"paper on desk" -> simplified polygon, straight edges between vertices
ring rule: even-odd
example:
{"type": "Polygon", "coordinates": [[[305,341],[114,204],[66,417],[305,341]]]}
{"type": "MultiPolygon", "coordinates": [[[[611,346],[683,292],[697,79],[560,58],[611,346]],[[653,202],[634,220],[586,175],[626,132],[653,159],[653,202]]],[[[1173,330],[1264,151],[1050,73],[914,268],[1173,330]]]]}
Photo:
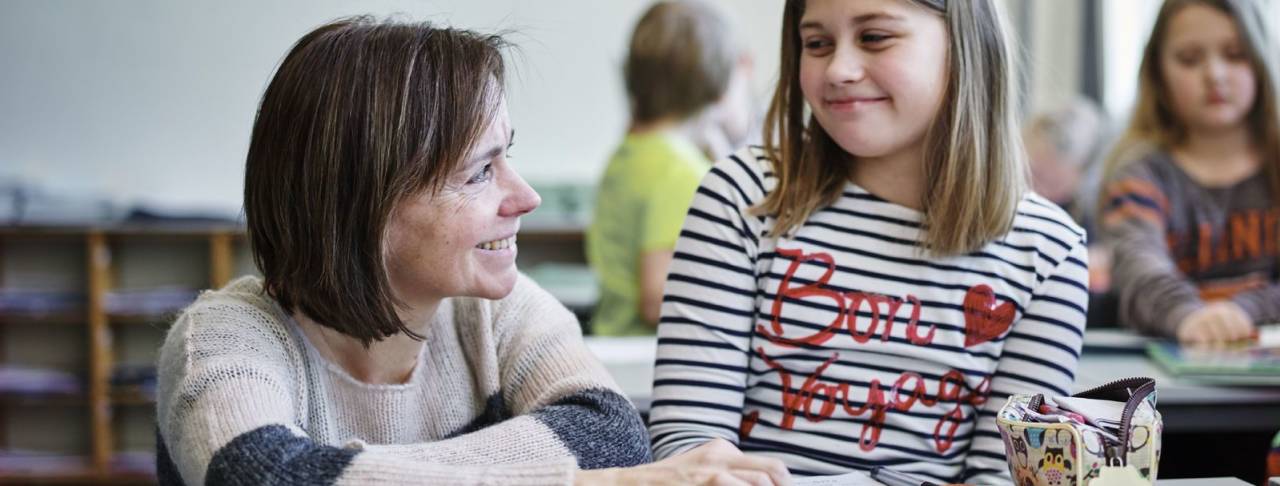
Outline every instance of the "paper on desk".
{"type": "Polygon", "coordinates": [[[792,482],[797,486],[883,486],[882,483],[878,482],[871,478],[867,474],[857,471],[853,471],[843,474],[837,475],[802,477],[804,478],[797,478],[792,482]]]}
{"type": "Polygon", "coordinates": [[[1280,324],[1268,324],[1259,326],[1258,346],[1262,348],[1280,348],[1280,324]]]}
{"type": "Polygon", "coordinates": [[[1081,415],[1094,425],[1098,425],[1099,419],[1117,422],[1122,419],[1125,403],[1117,401],[1070,397],[1053,397],[1048,399],[1058,407],[1081,415]]]}

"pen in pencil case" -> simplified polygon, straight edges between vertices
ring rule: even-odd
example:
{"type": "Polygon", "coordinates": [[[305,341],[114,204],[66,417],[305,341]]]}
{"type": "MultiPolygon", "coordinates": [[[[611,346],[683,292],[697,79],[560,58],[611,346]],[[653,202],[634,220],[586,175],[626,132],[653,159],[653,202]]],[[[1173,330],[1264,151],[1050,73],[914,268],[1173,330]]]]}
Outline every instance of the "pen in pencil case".
{"type": "Polygon", "coordinates": [[[870,474],[872,478],[888,486],[941,486],[940,484],[905,473],[899,472],[879,466],[877,466],[872,469],[870,474]]]}

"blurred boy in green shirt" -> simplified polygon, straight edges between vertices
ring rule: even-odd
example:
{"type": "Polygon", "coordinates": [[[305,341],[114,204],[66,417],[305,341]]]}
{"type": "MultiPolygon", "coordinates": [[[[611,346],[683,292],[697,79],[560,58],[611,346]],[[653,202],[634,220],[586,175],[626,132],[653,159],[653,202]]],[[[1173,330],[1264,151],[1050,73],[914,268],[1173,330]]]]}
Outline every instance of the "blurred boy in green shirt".
{"type": "Polygon", "coordinates": [[[712,7],[700,1],[682,0],[656,3],[635,26],[624,71],[632,115],[628,133],[609,161],[597,194],[593,220],[586,233],[586,254],[601,283],[600,300],[591,323],[593,334],[610,336],[654,334],[660,312],[663,284],[688,207],[701,180],[710,167],[710,158],[729,154],[743,142],[750,123],[748,82],[751,62],[735,40],[728,21],[712,7]]]}

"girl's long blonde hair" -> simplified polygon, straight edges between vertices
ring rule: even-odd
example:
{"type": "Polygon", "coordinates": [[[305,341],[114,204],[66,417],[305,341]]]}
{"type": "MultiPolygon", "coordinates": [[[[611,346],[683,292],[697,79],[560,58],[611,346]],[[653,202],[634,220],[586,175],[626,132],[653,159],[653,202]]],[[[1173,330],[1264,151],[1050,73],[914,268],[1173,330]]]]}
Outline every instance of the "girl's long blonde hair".
{"type": "MultiPolygon", "coordinates": [[[[1017,206],[1028,187],[1028,170],[1020,137],[1016,83],[1009,41],[1001,15],[990,0],[912,0],[944,17],[950,36],[948,76],[944,102],[925,139],[923,219],[923,247],[936,257],[972,252],[1010,231],[1017,206]]],[[[798,79],[802,44],[798,31],[805,7],[805,0],[788,0],[783,11],[781,76],[765,119],[763,137],[765,152],[774,162],[778,185],[756,209],[777,218],[773,236],[787,234],[807,220],[812,213],[838,199],[850,175],[848,163],[856,163],[811,116],[805,120],[805,103],[798,79]]]]}
{"type": "Polygon", "coordinates": [[[1177,118],[1172,108],[1167,86],[1162,76],[1160,63],[1164,42],[1171,19],[1181,8],[1194,4],[1210,6],[1228,15],[1235,22],[1253,68],[1258,87],[1254,105],[1247,116],[1250,131],[1264,161],[1262,169],[1271,187],[1273,200],[1280,204],[1280,141],[1280,114],[1277,97],[1280,93],[1280,65],[1275,56],[1277,45],[1272,26],[1268,25],[1266,9],[1259,2],[1251,0],[1167,0],[1160,10],[1145,48],[1139,71],[1139,83],[1137,101],[1128,127],[1108,156],[1103,180],[1110,180],[1122,167],[1155,151],[1168,151],[1187,135],[1187,129],[1177,118]]]}

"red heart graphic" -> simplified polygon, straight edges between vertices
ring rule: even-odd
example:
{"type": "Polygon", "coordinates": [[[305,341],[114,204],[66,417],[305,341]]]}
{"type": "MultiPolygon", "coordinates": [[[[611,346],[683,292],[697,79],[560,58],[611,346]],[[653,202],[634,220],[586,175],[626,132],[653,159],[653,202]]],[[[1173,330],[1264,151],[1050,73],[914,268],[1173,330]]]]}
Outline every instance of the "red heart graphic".
{"type": "Polygon", "coordinates": [[[742,441],[749,437],[751,431],[758,421],[760,412],[756,410],[745,415],[742,419],[740,426],[740,441],[742,441]]]}
{"type": "Polygon", "coordinates": [[[1004,302],[997,305],[997,299],[992,288],[984,284],[980,284],[970,288],[965,297],[963,306],[965,317],[965,347],[971,347],[975,345],[987,342],[1005,333],[1012,324],[1015,314],[1015,308],[1012,302],[1004,302]]]}

